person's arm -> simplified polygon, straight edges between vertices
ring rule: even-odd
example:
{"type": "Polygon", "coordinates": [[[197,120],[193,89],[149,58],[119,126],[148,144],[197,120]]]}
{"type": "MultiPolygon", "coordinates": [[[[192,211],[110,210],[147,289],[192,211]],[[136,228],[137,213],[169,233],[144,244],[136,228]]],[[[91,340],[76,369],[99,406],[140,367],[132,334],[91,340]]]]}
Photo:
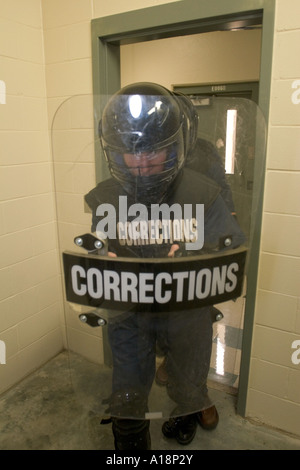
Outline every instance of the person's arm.
{"type": "Polygon", "coordinates": [[[243,245],[246,241],[246,237],[239,225],[235,217],[231,213],[227,205],[220,194],[215,201],[205,214],[204,221],[204,250],[221,251],[228,249],[233,249],[243,245]]]}

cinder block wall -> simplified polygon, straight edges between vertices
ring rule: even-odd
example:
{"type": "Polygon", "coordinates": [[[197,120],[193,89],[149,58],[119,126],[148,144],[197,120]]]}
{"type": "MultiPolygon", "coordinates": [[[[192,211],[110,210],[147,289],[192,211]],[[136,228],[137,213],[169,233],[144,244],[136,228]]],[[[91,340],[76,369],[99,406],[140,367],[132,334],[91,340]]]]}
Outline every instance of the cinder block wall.
{"type": "Polygon", "coordinates": [[[300,62],[298,58],[300,53],[300,4],[298,0],[276,0],[276,21],[274,47],[271,99],[264,206],[255,326],[252,353],[250,382],[247,407],[247,415],[284,430],[300,435],[300,346],[297,350],[292,347],[294,341],[300,341],[300,311],[299,307],[300,287],[300,172],[300,62]]]}
{"type": "Polygon", "coordinates": [[[62,350],[64,346],[63,336],[64,328],[61,288],[61,276],[58,258],[54,191],[48,129],[47,100],[45,73],[42,12],[40,0],[26,0],[26,9],[18,0],[0,1],[0,78],[5,84],[6,91],[5,102],[1,99],[0,110],[0,287],[0,339],[6,344],[6,365],[0,365],[0,392],[7,389],[62,350]]]}

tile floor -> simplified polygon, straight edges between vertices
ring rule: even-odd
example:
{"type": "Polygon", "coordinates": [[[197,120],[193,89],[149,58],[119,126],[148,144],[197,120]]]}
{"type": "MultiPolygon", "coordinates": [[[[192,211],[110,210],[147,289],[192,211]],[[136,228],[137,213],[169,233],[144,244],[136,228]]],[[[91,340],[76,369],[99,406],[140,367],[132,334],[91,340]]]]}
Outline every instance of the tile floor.
{"type": "MultiPolygon", "coordinates": [[[[100,423],[101,416],[90,407],[89,384],[86,383],[85,394],[75,393],[74,384],[70,372],[70,359],[67,352],[63,352],[13,388],[0,397],[0,450],[114,450],[110,424],[104,425],[100,423]]],[[[218,427],[213,431],[206,431],[198,427],[194,441],[184,448],[175,441],[167,439],[161,433],[162,419],[151,420],[152,450],[189,451],[212,450],[300,450],[300,439],[285,434],[273,429],[252,423],[236,414],[235,407],[236,397],[221,390],[211,389],[209,394],[216,404],[220,415],[220,421],[218,427]]],[[[78,363],[79,374],[89,368],[89,364],[81,358],[78,363]]],[[[73,367],[77,367],[74,361],[73,367]]]]}

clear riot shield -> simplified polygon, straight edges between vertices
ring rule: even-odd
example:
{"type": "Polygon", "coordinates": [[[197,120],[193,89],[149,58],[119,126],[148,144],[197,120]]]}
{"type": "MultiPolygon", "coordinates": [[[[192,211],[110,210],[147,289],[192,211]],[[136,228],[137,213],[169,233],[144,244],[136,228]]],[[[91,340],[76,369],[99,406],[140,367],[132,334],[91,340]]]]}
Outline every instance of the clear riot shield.
{"type": "MultiPolygon", "coordinates": [[[[245,284],[258,196],[261,190],[265,145],[265,126],[263,116],[254,102],[243,99],[211,98],[207,106],[195,106],[192,117],[179,100],[179,131],[168,136],[159,134],[167,119],[163,98],[155,96],[155,106],[149,106],[149,97],[139,96],[130,102],[129,97],[115,98],[113,120],[101,115],[111,96],[74,96],[61,104],[53,118],[52,139],[59,239],[64,280],[66,333],[73,384],[82,404],[99,415],[139,419],[158,418],[189,414],[211,406],[207,390],[207,379],[211,367],[213,323],[223,317],[217,307],[246,294],[245,284]],[[142,130],[123,127],[122,116],[130,109],[133,125],[146,106],[146,119],[142,130]],[[155,380],[156,369],[163,356],[166,360],[167,386],[159,386],[155,380]],[[151,128],[151,115],[158,112],[161,126],[156,137],[151,128]],[[110,126],[119,130],[118,139],[112,134],[110,126]],[[129,131],[128,150],[122,146],[129,131]]],[[[231,315],[230,309],[226,309],[226,315],[231,315]]]]}

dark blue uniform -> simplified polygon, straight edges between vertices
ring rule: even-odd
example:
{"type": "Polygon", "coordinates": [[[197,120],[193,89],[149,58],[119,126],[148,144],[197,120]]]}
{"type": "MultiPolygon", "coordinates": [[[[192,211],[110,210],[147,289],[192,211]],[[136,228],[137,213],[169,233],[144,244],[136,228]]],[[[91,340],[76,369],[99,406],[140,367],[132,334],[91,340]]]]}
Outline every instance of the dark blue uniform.
{"type": "MultiPolygon", "coordinates": [[[[173,414],[180,415],[193,413],[210,406],[206,383],[209,370],[212,344],[212,322],[209,306],[185,311],[160,313],[124,312],[109,322],[109,338],[113,356],[113,385],[110,412],[114,416],[145,419],[145,415],[148,411],[148,397],[153,381],[155,373],[156,341],[162,338],[168,352],[168,395],[174,402],[173,414]]],[[[236,248],[244,243],[245,238],[222,196],[219,186],[208,178],[186,167],[177,177],[170,187],[162,203],[166,203],[170,207],[174,204],[178,204],[182,207],[189,203],[193,208],[192,216],[195,216],[196,204],[204,204],[204,243],[200,251],[187,250],[185,242],[179,242],[181,255],[188,256],[211,253],[217,256],[223,250],[236,248]]],[[[174,240],[170,239],[134,242],[118,238],[118,231],[117,238],[108,240],[108,249],[118,256],[151,257],[161,258],[166,257],[174,240]]],[[[93,216],[92,231],[96,231],[102,216],[97,215],[97,209],[101,204],[110,203],[115,207],[117,216],[116,223],[118,224],[120,196],[127,196],[121,186],[113,178],[101,183],[86,196],[86,201],[92,210],[93,216]]],[[[137,202],[128,196],[128,206],[137,202]]],[[[133,216],[127,220],[132,223],[133,216]]]]}

